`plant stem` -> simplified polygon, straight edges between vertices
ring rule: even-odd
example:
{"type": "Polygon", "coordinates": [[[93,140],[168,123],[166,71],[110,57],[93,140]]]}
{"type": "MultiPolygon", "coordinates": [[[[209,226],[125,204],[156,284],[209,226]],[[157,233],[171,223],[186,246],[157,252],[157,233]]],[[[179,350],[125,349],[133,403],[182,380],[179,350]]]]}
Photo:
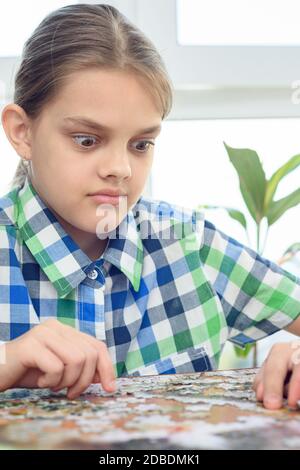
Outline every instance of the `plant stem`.
{"type": "Polygon", "coordinates": [[[249,230],[245,229],[248,242],[249,247],[251,247],[251,242],[248,231],[249,230]]]}
{"type": "Polygon", "coordinates": [[[256,233],[256,249],[259,254],[260,254],[260,223],[257,223],[256,230],[257,228],[256,233]]]}
{"type": "Polygon", "coordinates": [[[263,243],[261,248],[259,254],[262,255],[265,249],[268,236],[270,226],[269,225],[267,221],[267,225],[266,229],[263,243]]]}

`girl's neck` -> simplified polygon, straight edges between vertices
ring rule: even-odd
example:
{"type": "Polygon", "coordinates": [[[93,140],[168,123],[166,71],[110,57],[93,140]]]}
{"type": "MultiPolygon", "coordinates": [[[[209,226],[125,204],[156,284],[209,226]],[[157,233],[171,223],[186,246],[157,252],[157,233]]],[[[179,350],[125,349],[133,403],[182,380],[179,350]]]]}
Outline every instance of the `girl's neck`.
{"type": "Polygon", "coordinates": [[[73,226],[66,221],[62,218],[55,212],[55,215],[61,225],[64,229],[78,245],[83,252],[93,261],[97,260],[104,252],[108,242],[108,238],[104,239],[99,239],[96,234],[91,233],[83,231],[73,226]]]}

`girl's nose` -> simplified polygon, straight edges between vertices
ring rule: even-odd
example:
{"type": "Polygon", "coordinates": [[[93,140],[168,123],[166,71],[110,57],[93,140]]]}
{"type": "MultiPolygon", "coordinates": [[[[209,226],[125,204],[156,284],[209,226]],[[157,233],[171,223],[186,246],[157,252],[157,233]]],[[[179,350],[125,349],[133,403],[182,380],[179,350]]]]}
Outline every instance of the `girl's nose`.
{"type": "Polygon", "coordinates": [[[112,177],[120,180],[122,179],[126,179],[131,177],[131,168],[130,161],[127,149],[113,148],[111,147],[107,152],[105,156],[102,154],[99,159],[98,164],[98,172],[101,177],[104,178],[112,177]]]}

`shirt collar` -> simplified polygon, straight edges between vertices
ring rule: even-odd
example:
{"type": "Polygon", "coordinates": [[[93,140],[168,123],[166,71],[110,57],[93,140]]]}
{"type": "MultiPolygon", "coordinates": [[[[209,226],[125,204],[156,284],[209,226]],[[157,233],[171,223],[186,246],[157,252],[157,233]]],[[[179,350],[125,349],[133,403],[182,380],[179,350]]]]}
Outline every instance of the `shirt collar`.
{"type": "MultiPolygon", "coordinates": [[[[64,297],[85,279],[93,261],[83,252],[77,244],[65,231],[55,216],[42,200],[28,178],[20,190],[15,207],[15,221],[24,242],[42,269],[56,289],[60,298],[64,297]]],[[[118,267],[128,278],[137,292],[139,289],[143,259],[143,246],[137,228],[133,212],[129,211],[126,216],[114,232],[109,234],[109,240],[103,258],[118,267]]]]}
{"type": "Polygon", "coordinates": [[[130,281],[135,291],[139,290],[142,272],[144,255],[143,250],[143,246],[139,232],[137,228],[136,220],[133,211],[129,210],[125,217],[116,229],[112,232],[110,232],[108,244],[103,256],[104,259],[110,262],[115,266],[119,268],[130,281]]]}

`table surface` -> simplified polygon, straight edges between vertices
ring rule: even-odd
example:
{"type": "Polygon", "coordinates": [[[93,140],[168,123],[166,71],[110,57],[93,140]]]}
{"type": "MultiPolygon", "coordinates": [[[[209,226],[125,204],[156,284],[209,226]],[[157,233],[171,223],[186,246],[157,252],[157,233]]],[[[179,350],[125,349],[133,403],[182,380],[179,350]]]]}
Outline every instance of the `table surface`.
{"type": "Polygon", "coordinates": [[[120,450],[143,449],[155,450],[196,449],[300,449],[300,411],[292,411],[286,407],[277,411],[266,410],[261,404],[256,403],[252,385],[256,370],[252,369],[242,369],[201,373],[135,377],[118,379],[118,391],[114,394],[105,393],[99,385],[92,385],[85,394],[74,400],[67,400],[64,392],[52,393],[47,390],[14,389],[0,394],[0,448],[21,449],[85,449],[120,450]]]}

